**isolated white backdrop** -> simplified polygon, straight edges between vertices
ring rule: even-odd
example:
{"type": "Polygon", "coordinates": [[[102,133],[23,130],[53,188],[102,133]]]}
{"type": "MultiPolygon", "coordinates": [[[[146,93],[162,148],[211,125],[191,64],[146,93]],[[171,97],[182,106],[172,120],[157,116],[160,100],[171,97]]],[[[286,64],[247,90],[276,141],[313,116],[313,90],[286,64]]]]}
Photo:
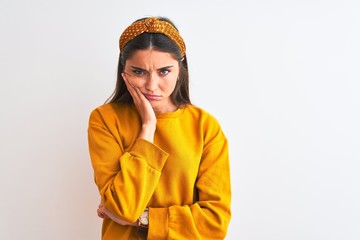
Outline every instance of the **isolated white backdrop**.
{"type": "Polygon", "coordinates": [[[90,111],[104,102],[114,89],[118,51],[117,41],[122,30],[136,18],[153,15],[167,16],[177,24],[187,44],[191,81],[191,92],[193,103],[206,109],[217,117],[229,139],[232,174],[233,199],[232,203],[233,215],[227,239],[256,240],[311,240],[360,239],[360,130],[359,126],[360,54],[360,7],[358,1],[338,0],[268,1],[264,0],[242,1],[109,1],[0,0],[0,105],[1,109],[0,140],[0,184],[1,198],[0,239],[13,240],[25,239],[34,240],[100,240],[101,220],[96,217],[96,209],[99,199],[93,180],[87,145],[87,122],[90,111]]]}

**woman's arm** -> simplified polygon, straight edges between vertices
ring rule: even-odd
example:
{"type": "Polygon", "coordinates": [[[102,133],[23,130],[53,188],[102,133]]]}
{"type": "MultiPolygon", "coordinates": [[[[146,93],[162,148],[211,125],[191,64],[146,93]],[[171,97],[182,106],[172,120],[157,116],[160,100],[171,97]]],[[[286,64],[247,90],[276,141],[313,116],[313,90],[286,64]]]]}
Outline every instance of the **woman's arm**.
{"type": "Polygon", "coordinates": [[[177,205],[166,208],[149,208],[149,226],[148,239],[217,239],[225,239],[228,227],[231,217],[231,208],[230,210],[231,198],[230,170],[228,150],[228,143],[226,139],[215,143],[204,150],[203,156],[199,170],[198,177],[196,184],[197,200],[194,204],[179,206],[177,205]]]}
{"type": "Polygon", "coordinates": [[[113,220],[115,222],[121,225],[126,225],[137,226],[137,222],[131,223],[132,222],[128,222],[120,218],[107,209],[102,202],[98,205],[97,213],[100,218],[109,218],[113,220]]]}
{"type": "Polygon", "coordinates": [[[133,144],[126,152],[119,136],[115,136],[118,131],[115,123],[110,123],[110,120],[103,120],[110,118],[102,115],[101,111],[95,110],[90,116],[88,131],[88,140],[90,156],[94,172],[94,180],[99,190],[104,206],[122,219],[128,222],[135,222],[146,207],[156,187],[161,175],[161,171],[168,157],[168,154],[153,144],[143,139],[135,139],[133,144]]]}
{"type": "MultiPolygon", "coordinates": [[[[204,152],[204,157],[199,170],[199,177],[196,186],[198,190],[198,201],[191,205],[179,206],[173,206],[166,208],[149,208],[149,228],[148,239],[164,239],[168,237],[172,239],[207,239],[224,239],[227,233],[228,226],[231,216],[230,204],[231,200],[230,171],[228,157],[227,141],[223,141],[215,144],[204,152]]],[[[100,204],[98,210],[99,217],[108,217],[119,224],[136,226],[136,223],[130,223],[123,220],[111,212],[102,204],[100,204]]]]}

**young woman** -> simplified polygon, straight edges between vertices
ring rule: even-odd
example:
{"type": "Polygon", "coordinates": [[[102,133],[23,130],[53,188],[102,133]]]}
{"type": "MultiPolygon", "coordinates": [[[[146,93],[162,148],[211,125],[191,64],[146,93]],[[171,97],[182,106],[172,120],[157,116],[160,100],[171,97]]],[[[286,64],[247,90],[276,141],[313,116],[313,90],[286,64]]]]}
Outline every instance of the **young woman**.
{"type": "Polygon", "coordinates": [[[101,197],[101,202],[98,208],[98,215],[103,218],[102,240],[129,239],[225,239],[231,215],[231,192],[228,141],[215,117],[206,111],[192,104],[189,95],[189,79],[185,44],[177,29],[169,19],[160,17],[150,17],[137,20],[124,30],[119,40],[120,50],[116,89],[108,101],[91,112],[89,120],[88,135],[89,150],[94,173],[94,179],[101,197]]]}

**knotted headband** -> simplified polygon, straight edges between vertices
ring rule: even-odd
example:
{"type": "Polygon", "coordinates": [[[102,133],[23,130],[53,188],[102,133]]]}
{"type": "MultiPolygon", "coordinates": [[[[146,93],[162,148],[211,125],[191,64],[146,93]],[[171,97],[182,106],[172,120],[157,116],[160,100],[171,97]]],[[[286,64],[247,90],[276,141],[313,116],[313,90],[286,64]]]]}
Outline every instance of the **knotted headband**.
{"type": "Polygon", "coordinates": [[[171,23],[164,21],[160,20],[155,17],[151,17],[146,19],[134,22],[133,24],[126,28],[120,37],[119,41],[120,51],[122,52],[127,43],[136,37],[145,32],[150,33],[162,33],[176,43],[180,50],[183,57],[186,51],[186,47],[184,42],[178,31],[176,29],[171,23]]]}

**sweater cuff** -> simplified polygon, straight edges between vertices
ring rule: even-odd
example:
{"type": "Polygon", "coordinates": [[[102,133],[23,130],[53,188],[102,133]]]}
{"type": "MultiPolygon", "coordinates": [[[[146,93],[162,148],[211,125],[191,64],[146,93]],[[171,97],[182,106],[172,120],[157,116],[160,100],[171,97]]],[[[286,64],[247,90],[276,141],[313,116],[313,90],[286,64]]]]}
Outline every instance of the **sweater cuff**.
{"type": "Polygon", "coordinates": [[[166,208],[149,208],[149,223],[148,238],[149,240],[154,239],[167,239],[169,229],[168,228],[168,209],[166,208]]]}
{"type": "Polygon", "coordinates": [[[153,144],[143,139],[136,139],[134,144],[131,150],[131,154],[136,157],[146,159],[147,162],[150,167],[156,170],[161,172],[164,165],[169,155],[169,154],[164,151],[160,148],[153,144]]]}

